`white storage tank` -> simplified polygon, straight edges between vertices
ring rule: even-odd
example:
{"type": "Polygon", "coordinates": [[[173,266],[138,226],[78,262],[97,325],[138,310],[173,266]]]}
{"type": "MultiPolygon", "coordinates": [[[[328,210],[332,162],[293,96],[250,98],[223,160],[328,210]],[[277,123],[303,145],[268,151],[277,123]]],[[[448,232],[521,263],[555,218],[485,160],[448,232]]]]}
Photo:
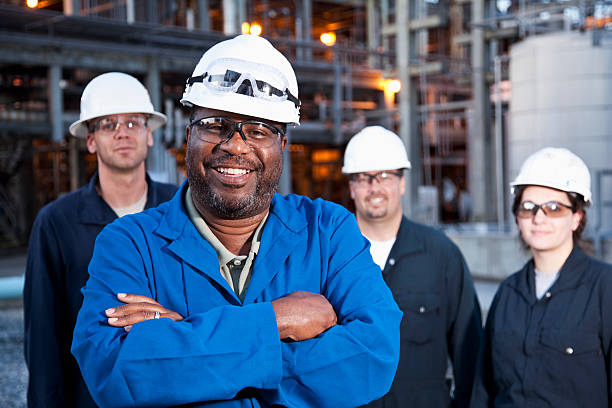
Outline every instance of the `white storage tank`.
{"type": "Polygon", "coordinates": [[[590,168],[593,183],[594,205],[588,212],[587,235],[594,236],[612,232],[612,205],[602,206],[600,202],[612,202],[612,34],[597,39],[594,32],[562,32],[529,38],[515,45],[510,52],[510,79],[512,86],[512,95],[510,103],[509,132],[507,147],[508,175],[511,180],[517,175],[521,164],[528,155],[545,146],[567,147],[581,157],[590,168]],[[601,196],[596,186],[598,176],[608,170],[609,174],[601,177],[601,196]],[[597,217],[600,209],[603,216],[597,217]]]}

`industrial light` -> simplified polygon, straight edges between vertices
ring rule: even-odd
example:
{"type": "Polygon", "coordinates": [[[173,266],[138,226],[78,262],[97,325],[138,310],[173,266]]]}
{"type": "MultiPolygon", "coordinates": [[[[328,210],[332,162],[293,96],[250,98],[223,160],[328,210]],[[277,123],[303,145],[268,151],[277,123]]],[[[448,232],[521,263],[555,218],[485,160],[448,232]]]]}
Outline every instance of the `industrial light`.
{"type": "Polygon", "coordinates": [[[247,22],[243,22],[241,26],[241,33],[244,34],[249,34],[250,26],[251,25],[247,22]]]}
{"type": "Polygon", "coordinates": [[[334,32],[326,32],[321,34],[320,39],[320,40],[324,45],[329,46],[333,46],[336,42],[336,36],[334,32]]]}
{"type": "Polygon", "coordinates": [[[26,0],[26,6],[29,8],[36,8],[39,4],[38,0],[26,0]]]}
{"type": "Polygon", "coordinates": [[[384,88],[386,92],[394,93],[398,93],[400,91],[401,87],[401,83],[399,80],[395,79],[388,79],[390,80],[386,80],[384,84],[384,88]]]}
{"type": "Polygon", "coordinates": [[[250,27],[249,33],[252,35],[256,36],[260,36],[262,33],[262,26],[257,23],[253,23],[250,27]]]}
{"type": "Polygon", "coordinates": [[[250,24],[249,22],[243,22],[241,26],[241,30],[242,34],[250,34],[255,36],[259,36],[261,35],[263,30],[261,25],[257,23],[250,24]]]}

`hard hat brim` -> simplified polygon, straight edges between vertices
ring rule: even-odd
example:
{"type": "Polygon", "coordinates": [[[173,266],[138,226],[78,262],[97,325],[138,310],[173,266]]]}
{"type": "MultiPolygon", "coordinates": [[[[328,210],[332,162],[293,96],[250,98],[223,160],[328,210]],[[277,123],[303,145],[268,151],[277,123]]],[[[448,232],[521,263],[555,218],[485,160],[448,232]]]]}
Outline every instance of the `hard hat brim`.
{"type": "Polygon", "coordinates": [[[511,194],[515,194],[518,187],[536,186],[549,188],[561,191],[568,193],[573,193],[580,194],[587,203],[591,201],[591,192],[586,190],[578,191],[581,189],[569,189],[566,187],[553,182],[541,181],[526,182],[522,181],[515,181],[510,183],[510,188],[511,194]]]}
{"type": "Polygon", "coordinates": [[[402,170],[411,170],[411,165],[409,161],[405,162],[399,163],[395,166],[396,163],[392,163],[385,165],[378,165],[368,164],[353,166],[343,166],[341,170],[342,174],[351,174],[367,172],[379,171],[402,170]]]}
{"type": "MultiPolygon", "coordinates": [[[[69,131],[71,135],[80,138],[86,138],[89,131],[86,123],[98,117],[113,115],[118,114],[127,114],[123,111],[120,112],[109,112],[104,115],[87,118],[76,121],[69,126],[69,131]]],[[[147,127],[153,131],[163,126],[167,123],[166,115],[158,112],[131,112],[134,113],[138,113],[143,114],[148,116],[147,121],[147,127]]]]}
{"type": "Polygon", "coordinates": [[[288,101],[280,102],[274,102],[263,100],[258,100],[250,96],[233,93],[216,93],[211,97],[213,93],[202,87],[199,94],[194,94],[191,90],[189,94],[186,92],[180,102],[183,106],[192,107],[199,107],[234,113],[260,119],[269,120],[295,126],[299,126],[299,113],[292,106],[292,102],[288,101]]]}

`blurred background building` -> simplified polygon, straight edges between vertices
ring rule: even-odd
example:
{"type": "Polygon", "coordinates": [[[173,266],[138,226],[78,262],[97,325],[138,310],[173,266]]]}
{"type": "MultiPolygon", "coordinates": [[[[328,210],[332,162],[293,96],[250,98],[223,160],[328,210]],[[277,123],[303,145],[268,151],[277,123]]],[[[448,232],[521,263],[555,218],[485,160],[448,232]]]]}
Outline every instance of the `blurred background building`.
{"type": "Polygon", "coordinates": [[[366,125],[381,124],[397,132],[407,144],[413,169],[407,178],[406,213],[417,220],[444,227],[464,251],[476,275],[503,277],[518,267],[524,259],[507,260],[516,249],[508,186],[526,155],[545,145],[566,146],[582,156],[591,168],[594,180],[594,203],[587,232],[600,256],[612,258],[612,249],[606,250],[612,223],[612,65],[612,0],[80,0],[0,0],[0,254],[24,247],[35,215],[44,204],[85,184],[95,169],[95,158],[87,153],[84,142],[68,136],[67,126],[78,117],[80,95],[86,82],[100,73],[115,70],[130,73],[145,83],[158,110],[167,114],[170,123],[155,135],[156,143],[146,164],[154,179],[180,183],[184,177],[184,129],[187,116],[178,103],[186,80],[204,50],[218,41],[242,32],[266,36],[292,61],[298,77],[302,107],[302,126],[291,130],[281,190],[327,199],[351,207],[346,181],[340,171],[344,147],[349,138],[366,125]]]}

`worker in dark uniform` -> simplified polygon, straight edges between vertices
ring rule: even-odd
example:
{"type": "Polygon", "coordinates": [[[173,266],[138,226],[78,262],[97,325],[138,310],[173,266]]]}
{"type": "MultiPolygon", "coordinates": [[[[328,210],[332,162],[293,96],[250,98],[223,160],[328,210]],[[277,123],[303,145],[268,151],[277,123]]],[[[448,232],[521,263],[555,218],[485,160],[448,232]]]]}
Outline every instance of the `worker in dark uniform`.
{"type": "Polygon", "coordinates": [[[81,376],[78,366],[70,351],[75,323],[83,298],[80,291],[88,279],[87,269],[93,250],[95,239],[104,226],[121,216],[153,207],[170,199],[178,187],[174,185],[154,182],[145,173],[145,162],[148,148],[153,144],[152,131],[166,123],[165,115],[154,111],[147,91],[139,81],[129,75],[115,72],[103,74],[93,79],[84,90],[81,101],[80,119],[70,126],[70,134],[87,139],[88,151],[97,155],[98,171],[87,185],[50,203],[39,212],[30,235],[24,291],[25,337],[25,357],[29,373],[27,398],[29,407],[95,407],[81,376]]]}
{"type": "Polygon", "coordinates": [[[505,280],[499,287],[488,315],[483,346],[480,354],[471,406],[475,408],[496,407],[553,407],[557,408],[612,407],[611,357],[612,353],[612,266],[591,258],[582,251],[578,244],[586,223],[585,210],[591,199],[589,170],[582,160],[565,148],[544,148],[528,158],[523,165],[515,181],[511,184],[514,194],[513,210],[523,243],[528,247],[533,257],[522,269],[505,280]]]}
{"type": "Polygon", "coordinates": [[[403,170],[411,168],[401,138],[380,126],[372,126],[364,129],[351,139],[345,151],[343,173],[350,175],[350,192],[355,204],[357,221],[362,233],[371,243],[370,249],[374,260],[381,268],[384,278],[404,314],[401,325],[401,346],[399,366],[390,392],[381,399],[371,403],[369,407],[390,407],[431,408],[455,406],[468,407],[482,327],[480,309],[469,271],[460,251],[444,234],[433,228],[410,221],[402,215],[401,198],[405,191],[403,170]],[[452,393],[446,376],[449,359],[452,364],[454,386],[452,393]]]}

